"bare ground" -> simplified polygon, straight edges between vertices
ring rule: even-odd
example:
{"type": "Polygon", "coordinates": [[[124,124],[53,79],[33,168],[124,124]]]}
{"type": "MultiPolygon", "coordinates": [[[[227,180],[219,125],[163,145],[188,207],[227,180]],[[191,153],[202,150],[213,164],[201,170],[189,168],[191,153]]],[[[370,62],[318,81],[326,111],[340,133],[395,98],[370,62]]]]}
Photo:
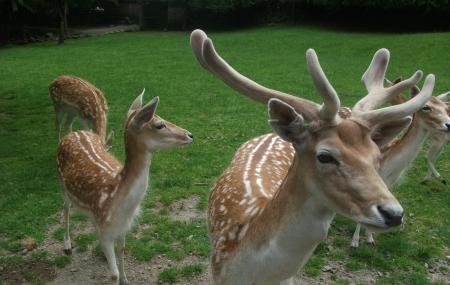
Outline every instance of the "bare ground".
{"type": "MultiPolygon", "coordinates": [[[[111,284],[106,260],[102,255],[96,254],[93,248],[96,243],[91,244],[86,252],[80,252],[75,249],[73,250],[71,263],[63,268],[58,268],[51,262],[55,257],[63,255],[63,242],[53,238],[53,232],[61,226],[56,224],[49,229],[48,238],[35,249],[48,252],[48,260],[37,260],[33,262],[25,262],[5,268],[0,267],[1,284],[34,284],[37,279],[49,285],[96,285],[111,284]],[[34,272],[31,276],[29,272],[34,272]]],[[[125,262],[125,268],[130,284],[158,284],[158,274],[164,269],[171,267],[179,267],[190,264],[203,264],[206,269],[199,275],[188,280],[180,280],[173,284],[182,285],[194,284],[203,285],[210,284],[208,259],[195,256],[190,256],[180,261],[173,261],[162,255],[157,256],[148,262],[141,262],[127,254],[125,262]]],[[[304,273],[299,273],[295,278],[296,284],[307,284],[318,285],[335,284],[336,278],[345,279],[351,284],[374,284],[376,280],[385,274],[374,270],[364,270],[350,271],[346,270],[344,262],[328,260],[319,276],[314,278],[308,276],[304,273]]],[[[198,210],[196,206],[200,198],[196,195],[189,198],[180,200],[170,205],[170,218],[185,221],[196,218],[205,218],[204,213],[198,210]]],[[[450,271],[440,270],[441,267],[450,268],[450,255],[448,257],[434,260],[424,266],[428,267],[430,281],[440,281],[450,285],[450,271]]],[[[81,225],[74,222],[72,236],[82,233],[94,232],[93,227],[88,223],[81,225]]],[[[29,252],[21,255],[31,255],[29,252]]]]}

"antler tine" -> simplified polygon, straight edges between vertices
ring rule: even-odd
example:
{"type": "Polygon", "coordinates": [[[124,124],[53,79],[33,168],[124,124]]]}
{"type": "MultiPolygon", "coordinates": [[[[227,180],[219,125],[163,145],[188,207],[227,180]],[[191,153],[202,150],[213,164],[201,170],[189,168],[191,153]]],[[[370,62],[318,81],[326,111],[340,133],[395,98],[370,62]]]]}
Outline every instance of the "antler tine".
{"type": "Polygon", "coordinates": [[[398,95],[405,90],[413,87],[422,77],[422,71],[417,71],[409,78],[392,85],[391,87],[384,88],[383,83],[388,65],[390,56],[389,50],[383,48],[377,51],[374,56],[371,63],[365,73],[363,74],[362,79],[366,87],[368,94],[356,103],[353,109],[354,112],[361,112],[373,110],[383,105],[387,101],[398,95]]]}
{"type": "Polygon", "coordinates": [[[203,45],[207,37],[206,33],[205,33],[201,30],[197,29],[192,32],[190,38],[190,42],[191,48],[194,54],[194,55],[203,68],[207,69],[208,70],[213,73],[214,73],[209,67],[203,58],[203,45]]]}
{"type": "Polygon", "coordinates": [[[384,48],[378,50],[374,55],[370,64],[366,71],[364,73],[361,80],[362,80],[368,92],[368,94],[357,102],[353,108],[353,112],[360,112],[373,109],[374,94],[378,91],[383,90],[383,83],[388,64],[389,64],[390,54],[389,50],[384,48]]]}
{"type": "Polygon", "coordinates": [[[308,49],[306,54],[308,69],[313,81],[316,88],[323,99],[324,103],[320,110],[319,116],[323,119],[327,121],[333,122],[336,118],[337,113],[340,107],[340,101],[338,96],[335,90],[332,86],[328,80],[321,67],[316,53],[313,49],[308,49]]]}
{"type": "Polygon", "coordinates": [[[383,89],[383,83],[388,64],[389,64],[390,54],[389,50],[382,48],[377,51],[374,55],[372,60],[368,68],[365,72],[362,77],[362,81],[364,82],[366,89],[370,92],[375,89],[383,89]]]}
{"type": "Polygon", "coordinates": [[[256,101],[266,104],[272,98],[277,98],[291,105],[295,110],[303,115],[306,120],[310,121],[318,119],[318,117],[320,106],[314,102],[287,94],[282,92],[267,88],[255,82],[239,73],[223,59],[218,54],[215,50],[212,42],[202,30],[194,30],[191,35],[191,46],[195,56],[201,65],[220,79],[229,86],[240,93],[256,101]]]}
{"type": "Polygon", "coordinates": [[[356,111],[368,111],[373,110],[383,105],[386,101],[393,100],[398,96],[400,96],[402,92],[408,89],[413,88],[422,77],[423,73],[419,70],[414,73],[411,77],[405,80],[395,83],[390,86],[383,89],[375,90],[374,92],[370,92],[366,97],[371,98],[371,100],[365,102],[363,110],[353,110],[356,111]]]}
{"type": "Polygon", "coordinates": [[[418,110],[428,101],[432,94],[434,87],[435,81],[435,77],[433,74],[429,74],[426,78],[422,91],[418,95],[406,102],[401,104],[387,107],[384,108],[360,113],[359,116],[366,122],[369,127],[388,121],[399,119],[406,116],[410,115],[418,110]]]}
{"type": "Polygon", "coordinates": [[[420,70],[418,70],[409,78],[405,80],[399,82],[385,89],[386,93],[381,104],[387,99],[385,98],[390,98],[399,94],[405,90],[412,88],[419,82],[423,75],[423,72],[420,70]]]}

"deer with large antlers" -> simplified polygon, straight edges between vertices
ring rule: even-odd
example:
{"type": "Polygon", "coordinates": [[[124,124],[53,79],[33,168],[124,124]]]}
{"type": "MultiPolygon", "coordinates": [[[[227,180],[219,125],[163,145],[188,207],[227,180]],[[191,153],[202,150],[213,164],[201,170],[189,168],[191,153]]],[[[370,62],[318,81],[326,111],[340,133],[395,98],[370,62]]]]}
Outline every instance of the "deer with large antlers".
{"type": "Polygon", "coordinates": [[[57,164],[65,201],[64,206],[64,224],[65,228],[64,243],[64,249],[67,254],[71,253],[71,243],[69,233],[69,211],[72,203],[90,216],[96,229],[101,246],[108,262],[114,284],[128,284],[124,269],[123,261],[124,257],[125,236],[139,210],[139,205],[145,194],[149,183],[149,169],[153,151],[159,149],[167,149],[192,143],[193,137],[191,133],[163,119],[155,114],[159,101],[158,97],[153,98],[148,104],[142,107],[143,92],[133,102],[128,112],[124,130],[125,152],[126,157],[124,167],[108,152],[100,136],[92,132],[86,131],[73,132],[64,137],[59,144],[57,156],[57,164]],[[117,266],[114,245],[117,241],[118,259],[119,267],[117,266]]]}
{"type": "MultiPolygon", "coordinates": [[[[450,131],[450,118],[447,113],[447,108],[445,103],[448,99],[450,93],[445,93],[435,97],[431,96],[427,102],[421,109],[414,113],[412,119],[405,117],[405,124],[409,124],[409,126],[402,136],[389,144],[382,147],[381,152],[382,155],[379,172],[387,186],[391,187],[395,184],[415,159],[422,147],[423,143],[429,134],[438,132],[446,136],[450,131]]],[[[383,104],[376,92],[377,88],[371,85],[367,76],[368,72],[376,72],[369,69],[363,77],[365,84],[369,94],[355,105],[353,111],[364,111],[371,110],[380,106],[383,104]]],[[[392,94],[387,98],[394,104],[402,104],[408,100],[398,92],[392,94]]],[[[352,238],[351,247],[359,247],[359,239],[360,225],[358,224],[352,238]]],[[[374,240],[371,232],[367,229],[366,234],[366,241],[373,244],[374,240]]],[[[411,94],[413,98],[419,94],[420,90],[416,85],[411,88],[411,94]]],[[[387,68],[387,63],[373,68],[383,71],[383,78],[387,68]]],[[[392,88],[398,84],[397,82],[392,83],[387,80],[388,88],[392,88]]],[[[377,87],[381,90],[387,89],[382,87],[377,87]]]]}
{"type": "MultiPolygon", "coordinates": [[[[310,49],[306,54],[308,69],[314,84],[323,101],[322,105],[261,86],[237,72],[217,54],[210,39],[200,29],[191,33],[191,46],[196,57],[202,66],[237,91],[260,102],[268,102],[269,122],[276,134],[259,137],[244,143],[236,153],[231,163],[213,187],[210,194],[208,214],[208,224],[213,253],[211,258],[214,284],[293,284],[293,275],[304,266],[318,244],[325,239],[331,222],[337,212],[377,231],[387,231],[402,224],[403,209],[388,189],[378,173],[381,154],[378,147],[371,137],[373,130],[400,120],[421,108],[429,98],[434,86],[434,75],[428,75],[421,94],[402,104],[369,111],[353,112],[350,118],[342,119],[337,114],[340,107],[340,100],[321,68],[314,50],[310,49]],[[279,143],[282,138],[294,148],[293,159],[289,158],[289,150],[279,143]],[[269,154],[276,156],[269,159],[269,154]],[[287,174],[282,172],[288,168],[287,174]]],[[[380,142],[389,141],[392,135],[378,136],[380,142]]],[[[408,81],[399,86],[412,85],[408,81]]],[[[379,52],[375,56],[379,61],[379,52]]]]}
{"type": "MultiPolygon", "coordinates": [[[[427,160],[428,172],[426,176],[422,179],[421,183],[425,183],[433,177],[439,180],[444,184],[447,184],[445,178],[441,176],[437,170],[436,171],[435,163],[438,157],[446,143],[450,141],[450,133],[444,133],[441,131],[435,131],[430,134],[431,141],[431,145],[427,155],[427,160]]],[[[442,96],[442,100],[448,100],[450,97],[450,93],[446,93],[448,94],[444,97],[445,93],[437,97],[439,98],[442,96]]],[[[450,116],[450,103],[446,101],[447,114],[450,116]]],[[[446,126],[450,131],[450,124],[447,123],[446,126]]]]}
{"type": "Polygon", "coordinates": [[[58,77],[50,83],[49,88],[50,97],[53,103],[56,117],[55,122],[56,130],[58,134],[58,142],[61,138],[61,133],[71,132],[74,119],[78,118],[81,128],[87,130],[92,126],[93,129],[100,137],[108,147],[111,145],[114,133],[112,131],[106,138],[107,120],[107,116],[108,108],[106,100],[102,92],[92,84],[87,81],[75,76],[62,75],[58,77]]]}

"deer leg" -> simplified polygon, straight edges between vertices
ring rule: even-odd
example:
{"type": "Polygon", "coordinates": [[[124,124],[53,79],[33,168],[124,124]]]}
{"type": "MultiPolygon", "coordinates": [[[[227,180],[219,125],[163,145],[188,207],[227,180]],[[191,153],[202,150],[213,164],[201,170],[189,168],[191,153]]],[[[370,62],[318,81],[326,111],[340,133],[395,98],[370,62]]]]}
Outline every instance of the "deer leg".
{"type": "Polygon", "coordinates": [[[354,233],[352,239],[350,247],[355,248],[359,247],[360,232],[361,226],[358,222],[354,233]]]}
{"type": "Polygon", "coordinates": [[[121,284],[119,282],[119,273],[116,261],[116,258],[114,248],[114,241],[112,238],[108,237],[101,237],[100,239],[100,243],[102,247],[105,256],[108,262],[109,268],[111,272],[111,278],[113,282],[113,284],[117,285],[121,284]]]}
{"type": "Polygon", "coordinates": [[[365,230],[366,234],[366,242],[370,244],[375,245],[375,241],[373,237],[373,233],[369,230],[367,229],[365,230]]]}
{"type": "Polygon", "coordinates": [[[80,121],[80,125],[83,130],[90,130],[90,128],[88,122],[89,121],[80,118],[79,121],[80,121]]]}
{"type": "Polygon", "coordinates": [[[125,239],[125,235],[120,235],[117,240],[118,258],[119,275],[119,279],[120,285],[128,285],[129,283],[126,277],[126,275],[124,269],[124,259],[125,239]]]}
{"type": "Polygon", "coordinates": [[[75,116],[69,113],[68,113],[65,120],[64,131],[67,132],[67,131],[72,132],[72,126],[75,116]]]}
{"type": "Polygon", "coordinates": [[[422,183],[426,182],[428,180],[433,176],[437,179],[441,181],[445,184],[445,180],[444,180],[436,169],[435,167],[435,163],[446,142],[445,140],[433,140],[430,148],[428,152],[427,159],[428,172],[426,176],[422,179],[422,183]]]}
{"type": "Polygon", "coordinates": [[[62,110],[62,109],[59,108],[55,106],[55,127],[58,138],[58,142],[60,141],[61,137],[61,129],[63,114],[64,114],[62,110]]]}
{"type": "Polygon", "coordinates": [[[70,202],[66,197],[64,204],[63,214],[64,224],[65,233],[64,234],[64,252],[67,256],[68,255],[72,254],[72,249],[70,235],[70,227],[69,223],[70,209],[70,202]]]}

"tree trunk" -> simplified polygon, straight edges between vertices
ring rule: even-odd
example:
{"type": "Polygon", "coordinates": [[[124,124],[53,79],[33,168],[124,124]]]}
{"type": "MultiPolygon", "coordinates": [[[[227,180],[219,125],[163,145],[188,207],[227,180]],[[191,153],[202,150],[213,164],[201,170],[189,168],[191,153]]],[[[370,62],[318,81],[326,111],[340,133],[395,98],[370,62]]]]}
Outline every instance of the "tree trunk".
{"type": "Polygon", "coordinates": [[[63,0],[64,13],[63,18],[64,16],[64,34],[66,38],[69,36],[68,25],[67,17],[68,15],[68,0],[63,0]]]}
{"type": "Polygon", "coordinates": [[[65,37],[65,30],[64,13],[64,9],[63,0],[58,0],[56,1],[57,5],[57,9],[59,17],[59,29],[58,44],[60,44],[64,43],[65,37]]]}

